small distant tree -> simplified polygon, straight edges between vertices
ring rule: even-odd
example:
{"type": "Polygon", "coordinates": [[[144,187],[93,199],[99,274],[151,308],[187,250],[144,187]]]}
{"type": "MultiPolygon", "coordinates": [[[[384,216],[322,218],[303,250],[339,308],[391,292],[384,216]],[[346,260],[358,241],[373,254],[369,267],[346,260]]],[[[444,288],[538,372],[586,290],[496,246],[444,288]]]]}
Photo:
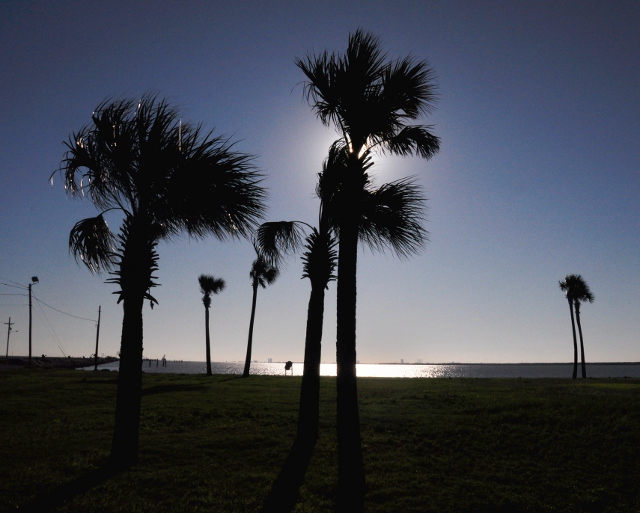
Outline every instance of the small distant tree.
{"type": "Polygon", "coordinates": [[[279,274],[278,268],[270,264],[260,252],[257,245],[253,244],[257,254],[257,257],[252,264],[250,275],[252,283],[253,295],[249,330],[247,351],[246,356],[243,377],[249,377],[251,360],[253,332],[254,324],[258,285],[261,286],[263,289],[275,282],[279,274]]]}
{"type": "Polygon", "coordinates": [[[564,292],[570,308],[570,313],[572,328],[574,351],[574,364],[573,368],[572,379],[577,379],[577,373],[578,358],[577,341],[574,314],[574,305],[575,295],[579,287],[579,275],[567,275],[564,280],[559,282],[560,289],[564,292]]]}
{"type": "Polygon", "coordinates": [[[575,281],[575,288],[573,292],[574,300],[574,305],[580,340],[582,377],[586,379],[586,367],[584,350],[583,337],[580,318],[580,307],[583,302],[593,303],[595,298],[590,289],[582,277],[578,275],[575,281]]]}
{"type": "Polygon", "coordinates": [[[201,274],[198,279],[201,292],[204,295],[202,301],[205,308],[205,327],[206,349],[206,353],[207,375],[211,376],[212,374],[211,366],[210,345],[209,314],[209,310],[211,303],[211,294],[217,294],[225,289],[225,283],[223,279],[213,277],[215,276],[201,274]]]}

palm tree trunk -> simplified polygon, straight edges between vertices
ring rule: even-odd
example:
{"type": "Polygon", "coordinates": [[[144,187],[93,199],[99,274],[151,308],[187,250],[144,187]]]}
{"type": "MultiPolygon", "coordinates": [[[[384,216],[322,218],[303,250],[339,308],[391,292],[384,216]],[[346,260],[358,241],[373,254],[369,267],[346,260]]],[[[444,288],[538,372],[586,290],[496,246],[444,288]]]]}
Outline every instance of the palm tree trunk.
{"type": "Polygon", "coordinates": [[[574,351],[574,363],[573,370],[572,379],[577,379],[577,364],[578,360],[577,351],[577,345],[575,325],[573,309],[573,304],[572,300],[568,298],[570,309],[572,328],[573,337],[574,351]]]}
{"type": "Polygon", "coordinates": [[[358,227],[353,217],[347,217],[340,225],[337,291],[337,336],[336,349],[337,371],[337,421],[338,455],[338,482],[336,502],[336,512],[341,513],[358,513],[364,511],[365,479],[361,444],[356,375],[356,282],[358,227]]]}
{"type": "Polygon", "coordinates": [[[576,320],[578,327],[579,335],[580,339],[581,361],[582,378],[586,378],[586,367],[584,350],[582,330],[581,331],[580,313],[579,306],[576,310],[576,320]]]}
{"type": "Polygon", "coordinates": [[[253,285],[253,294],[251,314],[247,350],[243,375],[243,377],[248,377],[249,375],[251,359],[252,347],[252,340],[255,314],[258,284],[256,280],[253,285]]]}
{"type": "Polygon", "coordinates": [[[205,325],[206,347],[206,355],[207,373],[208,377],[212,375],[211,365],[210,346],[210,342],[209,319],[209,309],[205,307],[205,325]]]}
{"type": "Polygon", "coordinates": [[[128,297],[123,300],[123,322],[116,405],[115,424],[111,455],[111,462],[117,468],[128,468],[137,462],[142,380],[143,322],[142,312],[143,304],[143,295],[135,298],[128,297]]]}
{"type": "Polygon", "coordinates": [[[312,285],[308,309],[308,314],[306,330],[304,367],[302,380],[297,438],[310,444],[314,445],[318,438],[320,378],[321,346],[323,326],[325,287],[321,285],[312,285]]]}

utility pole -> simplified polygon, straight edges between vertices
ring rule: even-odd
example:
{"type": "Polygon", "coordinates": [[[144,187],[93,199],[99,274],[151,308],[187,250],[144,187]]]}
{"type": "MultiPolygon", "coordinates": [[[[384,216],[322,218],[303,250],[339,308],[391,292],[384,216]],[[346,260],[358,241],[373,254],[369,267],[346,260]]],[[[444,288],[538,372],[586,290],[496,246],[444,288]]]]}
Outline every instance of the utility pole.
{"type": "Polygon", "coordinates": [[[32,283],[28,284],[29,308],[29,349],[28,366],[31,367],[32,363],[32,285],[39,283],[38,279],[35,275],[32,279],[32,283]]]}
{"type": "Polygon", "coordinates": [[[11,317],[9,317],[9,319],[8,323],[3,323],[7,325],[8,325],[7,343],[6,356],[6,361],[8,364],[8,358],[9,344],[10,334],[12,330],[11,326],[13,325],[11,324],[16,324],[11,322],[11,317]]]}
{"type": "Polygon", "coordinates": [[[98,346],[99,338],[100,324],[101,310],[101,306],[99,306],[98,319],[97,325],[96,342],[95,355],[94,363],[95,363],[94,367],[94,371],[97,371],[98,359],[98,346]]]}

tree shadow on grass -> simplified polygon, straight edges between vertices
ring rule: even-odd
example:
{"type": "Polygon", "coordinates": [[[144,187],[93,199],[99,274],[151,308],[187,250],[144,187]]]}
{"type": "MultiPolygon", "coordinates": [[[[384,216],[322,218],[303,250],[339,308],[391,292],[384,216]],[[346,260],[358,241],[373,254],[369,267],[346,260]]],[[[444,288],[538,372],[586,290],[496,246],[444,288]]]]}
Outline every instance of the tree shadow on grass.
{"type": "Polygon", "coordinates": [[[301,487],[316,444],[316,440],[303,437],[297,437],[289,453],[281,471],[273,485],[262,509],[260,513],[287,513],[293,510],[298,499],[300,487],[301,487]]]}
{"type": "Polygon", "coordinates": [[[17,508],[18,512],[43,513],[50,512],[62,506],[75,497],[84,493],[110,479],[122,471],[110,464],[106,464],[92,471],[85,475],[79,477],[68,483],[59,486],[46,495],[31,502],[17,508]]]}
{"type": "Polygon", "coordinates": [[[205,385],[185,384],[176,384],[172,385],[161,385],[153,386],[148,388],[144,388],[142,392],[142,396],[145,396],[163,393],[176,392],[182,392],[199,390],[203,390],[207,388],[205,385]]]}

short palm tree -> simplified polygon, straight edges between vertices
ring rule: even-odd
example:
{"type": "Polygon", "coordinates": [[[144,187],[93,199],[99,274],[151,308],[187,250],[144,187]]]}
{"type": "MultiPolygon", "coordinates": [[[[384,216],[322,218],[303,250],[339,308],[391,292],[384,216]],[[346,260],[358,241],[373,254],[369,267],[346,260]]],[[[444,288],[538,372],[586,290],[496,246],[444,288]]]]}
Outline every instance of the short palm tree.
{"type": "Polygon", "coordinates": [[[71,136],[60,169],[67,193],[74,197],[89,197],[100,212],[98,216],[79,221],[72,229],[69,240],[70,251],[93,272],[112,271],[111,283],[118,285],[118,302],[123,302],[123,320],[114,435],[111,455],[113,464],[119,467],[131,466],[137,460],[141,393],[141,375],[143,343],[142,309],[145,298],[152,306],[156,301],[150,290],[157,285],[154,274],[158,269],[157,244],[184,232],[197,239],[211,234],[220,239],[247,236],[264,211],[265,190],[260,186],[261,178],[252,163],[252,156],[232,150],[228,140],[203,132],[202,126],[181,122],[178,113],[164,100],[157,100],[155,96],[145,94],[140,101],[128,100],[105,101],[97,107],[92,116],[92,122],[71,136]],[[103,215],[110,211],[119,211],[123,223],[115,236],[110,230],[103,215]]]}
{"type": "Polygon", "coordinates": [[[269,263],[260,252],[254,243],[254,248],[257,254],[257,257],[252,264],[250,275],[253,290],[252,305],[250,321],[247,350],[243,374],[243,378],[249,376],[251,360],[253,333],[258,286],[261,286],[263,289],[275,282],[279,274],[278,269],[269,263]]]}
{"type": "Polygon", "coordinates": [[[205,308],[205,327],[206,349],[206,353],[207,375],[211,376],[212,374],[211,366],[210,345],[209,314],[209,310],[211,303],[211,294],[217,294],[225,289],[225,283],[223,279],[214,277],[214,276],[202,274],[198,279],[200,290],[203,295],[202,301],[205,308]]]}
{"type": "Polygon", "coordinates": [[[573,368],[572,379],[576,379],[577,377],[578,352],[574,315],[574,309],[575,295],[578,289],[579,285],[578,281],[579,275],[575,275],[567,275],[564,280],[559,282],[560,289],[564,292],[570,308],[570,312],[572,328],[574,351],[574,364],[573,368]]]}
{"type": "Polygon", "coordinates": [[[350,35],[345,54],[325,53],[295,60],[307,79],[303,93],[324,125],[334,125],[340,136],[338,143],[345,148],[345,162],[340,183],[340,206],[332,215],[337,222],[339,234],[339,253],[337,287],[337,388],[338,472],[337,511],[362,511],[364,507],[364,471],[362,459],[356,379],[356,284],[357,248],[361,230],[359,210],[366,181],[367,160],[373,151],[401,155],[418,155],[428,160],[439,150],[439,139],[433,135],[429,126],[408,124],[432,110],[436,96],[432,72],[425,61],[416,62],[411,57],[390,61],[382,51],[379,40],[365,31],[359,30],[350,35]]]}
{"type": "Polygon", "coordinates": [[[583,302],[593,303],[595,298],[590,289],[582,277],[579,274],[576,278],[573,293],[574,305],[580,340],[582,378],[586,378],[586,367],[584,351],[583,338],[580,317],[580,307],[583,302]]]}

